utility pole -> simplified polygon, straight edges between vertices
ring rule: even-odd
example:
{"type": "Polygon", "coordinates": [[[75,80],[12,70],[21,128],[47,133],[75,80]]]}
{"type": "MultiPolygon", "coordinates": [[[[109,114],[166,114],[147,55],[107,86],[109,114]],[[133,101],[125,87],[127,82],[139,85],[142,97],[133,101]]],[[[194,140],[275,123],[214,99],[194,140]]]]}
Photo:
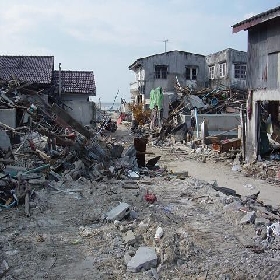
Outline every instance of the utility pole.
{"type": "Polygon", "coordinates": [[[165,53],[166,51],[166,47],[168,40],[169,39],[167,39],[163,40],[163,41],[165,45],[165,53]]]}
{"type": "Polygon", "coordinates": [[[59,63],[59,97],[61,97],[61,63],[59,63]]]}

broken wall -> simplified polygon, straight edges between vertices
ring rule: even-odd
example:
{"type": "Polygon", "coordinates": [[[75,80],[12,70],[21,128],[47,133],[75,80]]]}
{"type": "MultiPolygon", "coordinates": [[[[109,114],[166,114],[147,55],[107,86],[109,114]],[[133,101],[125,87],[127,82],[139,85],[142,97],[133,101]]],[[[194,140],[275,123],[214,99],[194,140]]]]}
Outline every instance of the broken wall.
{"type": "Polygon", "coordinates": [[[0,109],[0,122],[1,122],[13,128],[16,128],[16,109],[14,108],[12,109],[0,109]]]}
{"type": "Polygon", "coordinates": [[[84,125],[88,125],[93,120],[95,120],[96,116],[96,111],[95,104],[92,102],[87,101],[87,96],[83,95],[83,96],[78,95],[74,95],[66,94],[62,96],[62,100],[65,105],[67,106],[65,109],[69,115],[79,122],[84,125]]]}
{"type": "MultiPolygon", "coordinates": [[[[201,124],[205,118],[208,122],[208,128],[209,132],[212,132],[210,134],[216,133],[220,133],[224,131],[228,131],[236,128],[236,131],[231,132],[237,135],[237,128],[239,124],[240,126],[240,115],[238,114],[198,114],[198,124],[201,124]]],[[[190,127],[190,125],[191,115],[181,115],[182,119],[182,121],[187,123],[188,127],[190,127]]]]}

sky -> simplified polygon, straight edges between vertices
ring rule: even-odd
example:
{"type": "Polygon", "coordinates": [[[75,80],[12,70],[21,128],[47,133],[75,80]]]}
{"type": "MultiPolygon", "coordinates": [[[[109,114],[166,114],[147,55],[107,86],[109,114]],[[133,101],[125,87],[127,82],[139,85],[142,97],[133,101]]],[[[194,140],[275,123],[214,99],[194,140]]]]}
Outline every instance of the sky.
{"type": "Polygon", "coordinates": [[[16,0],[0,0],[0,55],[53,55],[55,62],[55,70],[61,62],[62,70],[82,70],[94,72],[96,87],[96,101],[100,98],[101,102],[112,102],[121,98],[130,99],[129,84],[134,81],[134,74],[128,68],[136,59],[165,52],[165,45],[164,40],[168,40],[166,44],[166,51],[179,50],[205,55],[229,48],[247,51],[247,31],[242,31],[233,35],[231,26],[245,19],[280,5],[280,1],[272,0],[145,0],[16,0]]]}

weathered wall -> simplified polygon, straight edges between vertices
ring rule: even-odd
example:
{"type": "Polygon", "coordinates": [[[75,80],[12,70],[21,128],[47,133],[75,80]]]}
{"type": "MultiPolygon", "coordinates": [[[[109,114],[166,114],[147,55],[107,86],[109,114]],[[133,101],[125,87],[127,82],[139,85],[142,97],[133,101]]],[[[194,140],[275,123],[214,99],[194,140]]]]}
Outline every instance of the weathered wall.
{"type": "Polygon", "coordinates": [[[164,91],[174,91],[174,86],[176,82],[176,76],[182,86],[191,85],[196,88],[201,88],[205,87],[205,83],[207,80],[207,76],[205,58],[203,55],[189,53],[181,51],[174,51],[161,54],[155,55],[142,59],[141,62],[143,71],[138,70],[137,73],[139,77],[138,78],[145,80],[145,95],[148,100],[151,90],[158,87],[162,87],[164,91]],[[155,79],[155,65],[168,65],[168,74],[167,79],[155,79]],[[185,74],[186,72],[186,66],[194,66],[198,67],[197,80],[190,81],[186,80],[185,74]]]}
{"type": "Polygon", "coordinates": [[[247,119],[246,146],[246,155],[248,162],[256,159],[258,152],[258,129],[259,125],[258,106],[258,102],[267,100],[272,101],[280,101],[280,27],[280,19],[276,18],[267,22],[260,24],[253,28],[249,29],[248,34],[248,53],[247,76],[247,82],[248,88],[253,90],[252,105],[252,114],[250,119],[247,119]]]}
{"type": "Polygon", "coordinates": [[[253,28],[248,31],[248,53],[247,76],[247,84],[249,89],[266,88],[267,86],[267,29],[265,26],[261,26],[258,28],[253,28]]]}
{"type": "Polygon", "coordinates": [[[81,123],[81,124],[86,125],[90,124],[90,121],[95,119],[95,106],[93,102],[88,102],[87,100],[87,96],[85,95],[64,95],[63,94],[62,99],[65,105],[68,106],[65,110],[74,118],[81,123]]]}

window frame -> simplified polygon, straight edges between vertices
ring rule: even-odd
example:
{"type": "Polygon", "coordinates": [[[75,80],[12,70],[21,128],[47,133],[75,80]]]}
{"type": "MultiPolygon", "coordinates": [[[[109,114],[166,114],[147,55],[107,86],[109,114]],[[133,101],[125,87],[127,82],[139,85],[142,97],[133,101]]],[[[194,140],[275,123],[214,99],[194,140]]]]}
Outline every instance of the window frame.
{"type": "Polygon", "coordinates": [[[234,78],[237,79],[246,80],[247,72],[247,64],[245,63],[235,63],[234,66],[234,78]],[[242,71],[242,68],[245,68],[245,70],[243,69],[242,71]]]}
{"type": "Polygon", "coordinates": [[[166,65],[155,65],[154,70],[155,68],[155,79],[167,79],[168,73],[168,66],[166,65]]]}
{"type": "Polygon", "coordinates": [[[226,62],[221,62],[223,63],[219,63],[219,76],[222,78],[226,76],[226,72],[227,68],[226,62]]]}
{"type": "Polygon", "coordinates": [[[209,73],[209,78],[212,80],[214,80],[215,76],[215,65],[210,65],[209,67],[208,65],[209,73]]]}
{"type": "Polygon", "coordinates": [[[198,72],[198,66],[186,66],[185,69],[185,79],[188,80],[197,80],[198,72]],[[195,74],[194,72],[195,70],[195,74]]]}

